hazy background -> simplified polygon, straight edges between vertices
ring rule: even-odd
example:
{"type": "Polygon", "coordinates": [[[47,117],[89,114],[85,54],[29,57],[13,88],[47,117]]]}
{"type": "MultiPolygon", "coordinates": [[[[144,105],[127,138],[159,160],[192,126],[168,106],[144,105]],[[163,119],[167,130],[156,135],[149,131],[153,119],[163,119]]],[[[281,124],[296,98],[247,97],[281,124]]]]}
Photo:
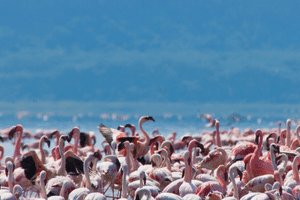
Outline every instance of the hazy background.
{"type": "Polygon", "coordinates": [[[20,1],[1,1],[0,12],[0,103],[0,108],[4,114],[12,110],[66,113],[89,113],[98,117],[101,112],[143,113],[172,112],[188,112],[194,116],[198,113],[207,112],[218,113],[222,109],[229,115],[234,112],[243,112],[246,116],[249,112],[263,114],[265,109],[283,118],[291,113],[297,117],[300,98],[300,25],[300,1],[253,0],[249,1],[217,0],[203,1],[144,1],[140,0],[88,1],[40,1],[36,0],[20,1]],[[262,105],[257,111],[250,105],[262,105]],[[289,114],[283,114],[281,105],[285,105],[285,110],[289,114]]]}

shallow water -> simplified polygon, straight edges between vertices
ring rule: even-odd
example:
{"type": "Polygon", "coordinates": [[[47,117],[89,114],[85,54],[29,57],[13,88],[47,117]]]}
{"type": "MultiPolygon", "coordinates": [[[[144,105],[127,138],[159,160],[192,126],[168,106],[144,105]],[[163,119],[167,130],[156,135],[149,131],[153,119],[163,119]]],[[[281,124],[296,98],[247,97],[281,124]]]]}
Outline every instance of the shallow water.
{"type": "MultiPolygon", "coordinates": [[[[255,129],[260,128],[276,128],[279,121],[284,123],[288,117],[294,120],[293,127],[294,129],[299,117],[300,109],[300,105],[289,105],[251,104],[192,104],[170,103],[102,103],[96,102],[92,103],[64,102],[52,103],[54,102],[22,102],[20,103],[4,103],[0,104],[1,111],[0,116],[0,128],[5,128],[18,123],[22,124],[25,129],[33,133],[40,129],[58,129],[64,133],[69,132],[73,126],[79,126],[82,131],[93,131],[96,133],[98,145],[103,138],[98,131],[98,125],[102,123],[110,127],[115,128],[121,124],[131,123],[137,126],[138,118],[142,115],[152,115],[156,121],[147,123],[144,126],[149,133],[157,129],[161,134],[165,136],[175,131],[178,135],[193,134],[193,135],[200,134],[205,130],[213,130],[205,126],[207,122],[199,116],[204,113],[209,113],[220,120],[221,130],[228,129],[232,127],[239,127],[240,129],[249,128],[255,129]]],[[[13,147],[9,144],[5,142],[5,156],[12,153],[13,147]]]]}

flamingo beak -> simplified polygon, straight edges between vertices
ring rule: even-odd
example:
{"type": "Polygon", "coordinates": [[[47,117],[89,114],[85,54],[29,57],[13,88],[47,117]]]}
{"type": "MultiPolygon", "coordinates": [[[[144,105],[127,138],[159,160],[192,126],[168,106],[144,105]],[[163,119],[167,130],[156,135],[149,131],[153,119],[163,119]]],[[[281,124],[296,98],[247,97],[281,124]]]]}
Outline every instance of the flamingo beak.
{"type": "Polygon", "coordinates": [[[258,146],[259,139],[259,135],[256,135],[255,140],[255,142],[258,146]]]}
{"type": "Polygon", "coordinates": [[[205,151],[204,145],[202,143],[198,142],[197,143],[197,148],[198,146],[201,150],[202,155],[205,151]]]}
{"type": "Polygon", "coordinates": [[[102,156],[100,152],[99,151],[95,151],[97,152],[94,152],[94,157],[100,160],[101,160],[102,156]]]}
{"type": "Polygon", "coordinates": [[[74,131],[73,130],[69,132],[68,135],[71,139],[72,138],[74,134],[74,131]]]}
{"type": "Polygon", "coordinates": [[[97,144],[96,143],[96,137],[91,138],[93,139],[93,145],[97,144]]]}
{"type": "Polygon", "coordinates": [[[153,121],[154,123],[155,121],[155,119],[151,116],[149,116],[145,119],[153,121]]]}
{"type": "Polygon", "coordinates": [[[47,138],[45,138],[45,141],[48,147],[49,148],[50,148],[50,144],[51,144],[50,140],[47,138]]]}
{"type": "Polygon", "coordinates": [[[53,136],[59,133],[57,130],[53,131],[49,136],[51,138],[55,137],[53,136]]]}
{"type": "Polygon", "coordinates": [[[11,140],[14,136],[16,132],[17,127],[15,127],[11,129],[8,134],[8,138],[11,140]]]}
{"type": "Polygon", "coordinates": [[[228,181],[228,174],[227,170],[224,174],[224,180],[227,181],[228,181]]]}
{"type": "Polygon", "coordinates": [[[65,141],[71,142],[69,141],[71,140],[69,136],[65,135],[61,137],[63,138],[62,139],[65,141]]]}
{"type": "Polygon", "coordinates": [[[243,174],[237,167],[237,172],[240,178],[240,182],[242,180],[243,174]]]}

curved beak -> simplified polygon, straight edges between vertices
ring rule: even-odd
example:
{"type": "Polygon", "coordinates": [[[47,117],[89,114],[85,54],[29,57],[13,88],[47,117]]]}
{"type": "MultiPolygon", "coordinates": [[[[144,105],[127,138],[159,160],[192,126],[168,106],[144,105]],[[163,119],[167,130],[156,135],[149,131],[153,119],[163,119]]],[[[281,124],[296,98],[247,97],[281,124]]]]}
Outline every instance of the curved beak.
{"type": "Polygon", "coordinates": [[[256,134],[255,141],[255,142],[258,146],[259,139],[259,135],[256,134]]]}
{"type": "Polygon", "coordinates": [[[8,134],[8,138],[11,140],[14,136],[17,130],[17,127],[15,127],[11,129],[8,134]]]}
{"type": "Polygon", "coordinates": [[[151,116],[149,116],[145,119],[153,121],[154,123],[155,121],[155,119],[151,116]]]}
{"type": "Polygon", "coordinates": [[[71,140],[69,136],[65,135],[61,136],[61,138],[65,141],[66,141],[70,142],[71,140]]]}
{"type": "Polygon", "coordinates": [[[55,136],[53,135],[59,134],[58,130],[53,131],[52,133],[50,133],[49,137],[52,138],[55,136]]]}
{"type": "Polygon", "coordinates": [[[72,129],[68,134],[69,137],[72,138],[74,134],[74,131],[72,129]]]}
{"type": "Polygon", "coordinates": [[[99,151],[95,151],[97,152],[93,152],[95,153],[93,154],[95,158],[99,159],[100,161],[102,157],[102,156],[100,152],[99,151]]]}
{"type": "Polygon", "coordinates": [[[44,140],[46,143],[48,147],[49,148],[50,148],[50,144],[51,144],[50,140],[47,138],[44,139],[44,140]]]}

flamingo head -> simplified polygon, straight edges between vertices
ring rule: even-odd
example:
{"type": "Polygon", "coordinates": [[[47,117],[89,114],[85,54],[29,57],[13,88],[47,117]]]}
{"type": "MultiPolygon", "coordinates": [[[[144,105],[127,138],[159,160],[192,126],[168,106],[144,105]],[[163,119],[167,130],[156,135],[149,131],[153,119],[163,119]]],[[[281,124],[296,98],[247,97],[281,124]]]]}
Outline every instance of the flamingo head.
{"type": "Polygon", "coordinates": [[[291,119],[287,119],[286,124],[287,127],[290,131],[291,127],[291,121],[292,123],[291,119]]]}
{"type": "Polygon", "coordinates": [[[266,148],[268,152],[270,149],[270,145],[269,141],[272,137],[274,140],[274,142],[277,142],[278,138],[275,132],[271,133],[267,136],[266,141],[266,148]]]}
{"type": "Polygon", "coordinates": [[[259,129],[257,131],[256,129],[255,136],[256,136],[255,139],[255,143],[258,144],[259,142],[259,137],[262,137],[263,135],[262,131],[259,129]]]}
{"type": "Polygon", "coordinates": [[[11,139],[15,136],[15,133],[22,133],[23,131],[23,126],[19,124],[15,125],[17,126],[12,127],[8,134],[8,138],[11,139]]]}
{"type": "Polygon", "coordinates": [[[64,141],[66,141],[70,142],[71,141],[71,137],[70,137],[67,135],[61,135],[62,136],[60,138],[64,141]]]}
{"type": "Polygon", "coordinates": [[[140,116],[139,123],[141,124],[147,121],[151,121],[155,122],[155,119],[151,116],[142,116],[141,118],[140,116]]]}
{"type": "Polygon", "coordinates": [[[101,160],[102,156],[102,155],[100,151],[100,150],[97,151],[93,153],[95,154],[93,154],[95,158],[98,158],[96,159],[101,160]]]}
{"type": "Polygon", "coordinates": [[[123,127],[128,128],[133,132],[131,133],[135,133],[136,129],[135,125],[131,124],[127,124],[123,127]]]}
{"type": "Polygon", "coordinates": [[[44,137],[44,141],[47,145],[49,149],[51,144],[51,143],[49,139],[47,138],[49,137],[44,137]]]}
{"type": "Polygon", "coordinates": [[[80,129],[78,127],[74,127],[68,134],[69,137],[71,138],[75,137],[74,138],[78,137],[76,138],[80,137],[80,129]]]}
{"type": "Polygon", "coordinates": [[[59,131],[58,130],[54,130],[54,131],[50,133],[48,137],[51,139],[54,137],[59,137],[60,135],[59,131]]]}

